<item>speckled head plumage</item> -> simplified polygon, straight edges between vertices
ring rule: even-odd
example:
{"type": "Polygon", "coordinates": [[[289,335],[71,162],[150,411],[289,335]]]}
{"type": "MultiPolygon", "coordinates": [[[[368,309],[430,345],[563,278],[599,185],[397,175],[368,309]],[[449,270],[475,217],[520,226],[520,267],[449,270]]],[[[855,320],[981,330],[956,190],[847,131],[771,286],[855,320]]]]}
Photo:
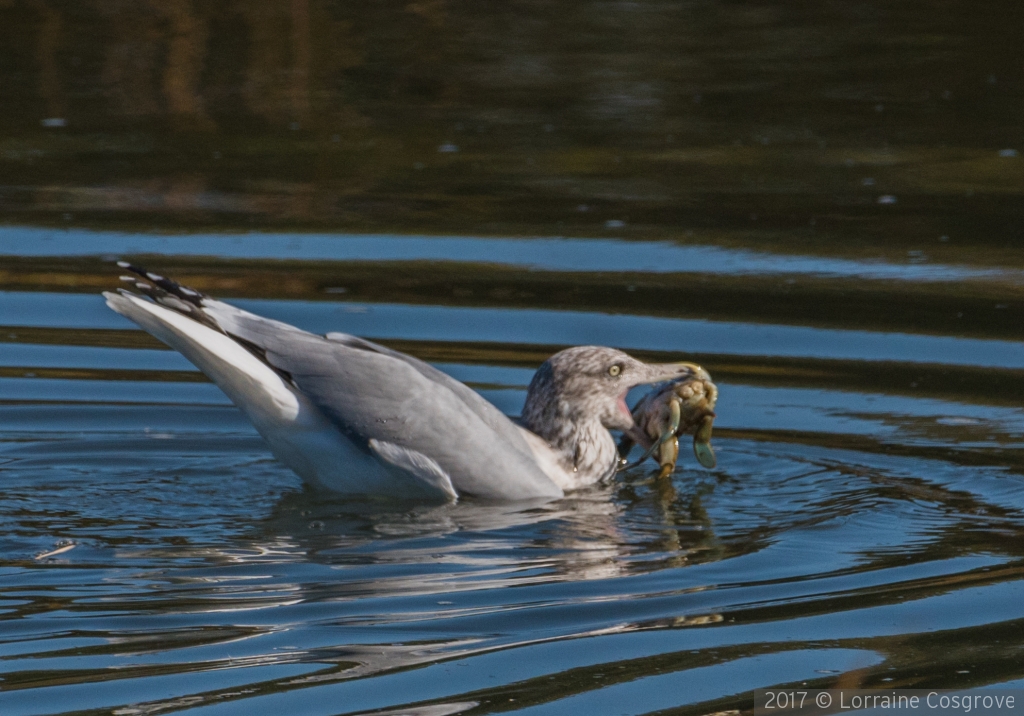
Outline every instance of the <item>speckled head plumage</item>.
{"type": "Polygon", "coordinates": [[[645,365],[620,351],[605,347],[581,346],[562,351],[552,356],[542,364],[531,381],[523,414],[523,423],[532,430],[545,437],[571,422],[587,418],[596,418],[608,429],[627,429],[633,424],[629,411],[618,402],[635,383],[629,379],[640,372],[645,365]]]}
{"type": "Polygon", "coordinates": [[[636,385],[671,380],[688,375],[692,370],[685,364],[646,364],[616,349],[596,346],[580,346],[564,350],[550,357],[537,371],[530,384],[522,416],[523,425],[546,440],[577,468],[586,465],[614,460],[614,450],[609,451],[606,444],[613,445],[608,429],[626,431],[633,428],[634,423],[625,399],[628,390],[636,385]]]}

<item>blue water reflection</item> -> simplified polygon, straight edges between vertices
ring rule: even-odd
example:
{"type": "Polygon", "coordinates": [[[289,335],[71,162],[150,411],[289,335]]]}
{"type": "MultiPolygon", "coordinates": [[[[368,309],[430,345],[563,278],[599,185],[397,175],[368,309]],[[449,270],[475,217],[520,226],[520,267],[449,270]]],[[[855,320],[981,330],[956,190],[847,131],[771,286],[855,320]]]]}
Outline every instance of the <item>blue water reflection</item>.
{"type": "Polygon", "coordinates": [[[1024,272],[1012,268],[951,265],[918,260],[895,263],[878,260],[860,260],[807,255],[789,255],[696,244],[679,244],[667,241],[628,241],[609,239],[461,237],[283,233],[207,234],[183,234],[165,235],[14,226],[0,228],[0,256],[105,256],[113,259],[131,255],[194,256],[242,259],[363,261],[442,261],[501,264],[556,271],[595,271],[753,275],[796,274],[902,281],[952,281],[994,279],[1024,284],[1024,272]]]}
{"type": "MultiPolygon", "coordinates": [[[[823,329],[792,326],[561,311],[378,304],[240,299],[231,301],[237,306],[320,333],[340,331],[375,339],[393,338],[428,340],[443,336],[445,340],[554,345],[591,344],[670,351],[682,354],[697,353],[859,360],[885,360],[1014,369],[1024,368],[1024,342],[847,330],[823,329]]],[[[98,295],[0,292],[0,320],[5,326],[130,329],[133,324],[111,312],[98,295]]]]}

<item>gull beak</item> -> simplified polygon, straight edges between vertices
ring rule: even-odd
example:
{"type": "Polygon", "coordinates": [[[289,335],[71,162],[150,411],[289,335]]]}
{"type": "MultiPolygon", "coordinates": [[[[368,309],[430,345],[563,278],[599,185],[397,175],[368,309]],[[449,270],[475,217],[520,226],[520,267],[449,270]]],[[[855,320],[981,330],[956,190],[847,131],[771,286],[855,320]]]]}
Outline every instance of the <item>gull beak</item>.
{"type": "Polygon", "coordinates": [[[694,377],[709,378],[705,370],[695,363],[685,362],[658,364],[644,364],[644,371],[637,375],[633,384],[638,385],[680,380],[694,377]]]}

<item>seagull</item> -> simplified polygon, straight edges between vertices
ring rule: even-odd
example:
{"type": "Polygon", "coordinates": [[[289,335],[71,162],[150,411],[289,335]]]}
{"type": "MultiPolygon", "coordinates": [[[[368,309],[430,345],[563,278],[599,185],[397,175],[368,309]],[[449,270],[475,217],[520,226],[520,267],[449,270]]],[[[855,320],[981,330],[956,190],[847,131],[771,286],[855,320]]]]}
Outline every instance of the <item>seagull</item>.
{"type": "Polygon", "coordinates": [[[531,382],[518,424],[464,384],[419,359],[346,333],[315,334],[285,323],[250,313],[129,263],[117,263],[133,275],[120,277],[138,291],[103,292],[108,306],[183,355],[212,380],[251,421],[276,457],[312,486],[347,495],[449,501],[467,497],[504,501],[560,498],[566,492],[605,480],[614,474],[621,461],[609,430],[623,431],[643,443],[624,398],[633,386],[680,379],[695,374],[692,363],[646,364],[616,349],[596,346],[573,347],[554,354],[539,367],[531,382]]]}

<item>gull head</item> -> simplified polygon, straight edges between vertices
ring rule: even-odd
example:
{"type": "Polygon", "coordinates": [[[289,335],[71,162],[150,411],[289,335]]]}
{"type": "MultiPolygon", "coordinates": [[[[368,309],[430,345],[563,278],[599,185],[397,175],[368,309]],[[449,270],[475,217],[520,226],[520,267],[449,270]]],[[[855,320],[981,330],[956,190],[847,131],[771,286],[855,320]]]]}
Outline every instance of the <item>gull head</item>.
{"type": "Polygon", "coordinates": [[[616,349],[594,346],[580,346],[564,350],[550,357],[537,371],[530,384],[522,417],[523,425],[555,444],[583,424],[596,421],[609,430],[630,431],[635,424],[625,400],[628,391],[637,385],[674,380],[692,375],[696,367],[691,363],[646,364],[616,349]]]}

